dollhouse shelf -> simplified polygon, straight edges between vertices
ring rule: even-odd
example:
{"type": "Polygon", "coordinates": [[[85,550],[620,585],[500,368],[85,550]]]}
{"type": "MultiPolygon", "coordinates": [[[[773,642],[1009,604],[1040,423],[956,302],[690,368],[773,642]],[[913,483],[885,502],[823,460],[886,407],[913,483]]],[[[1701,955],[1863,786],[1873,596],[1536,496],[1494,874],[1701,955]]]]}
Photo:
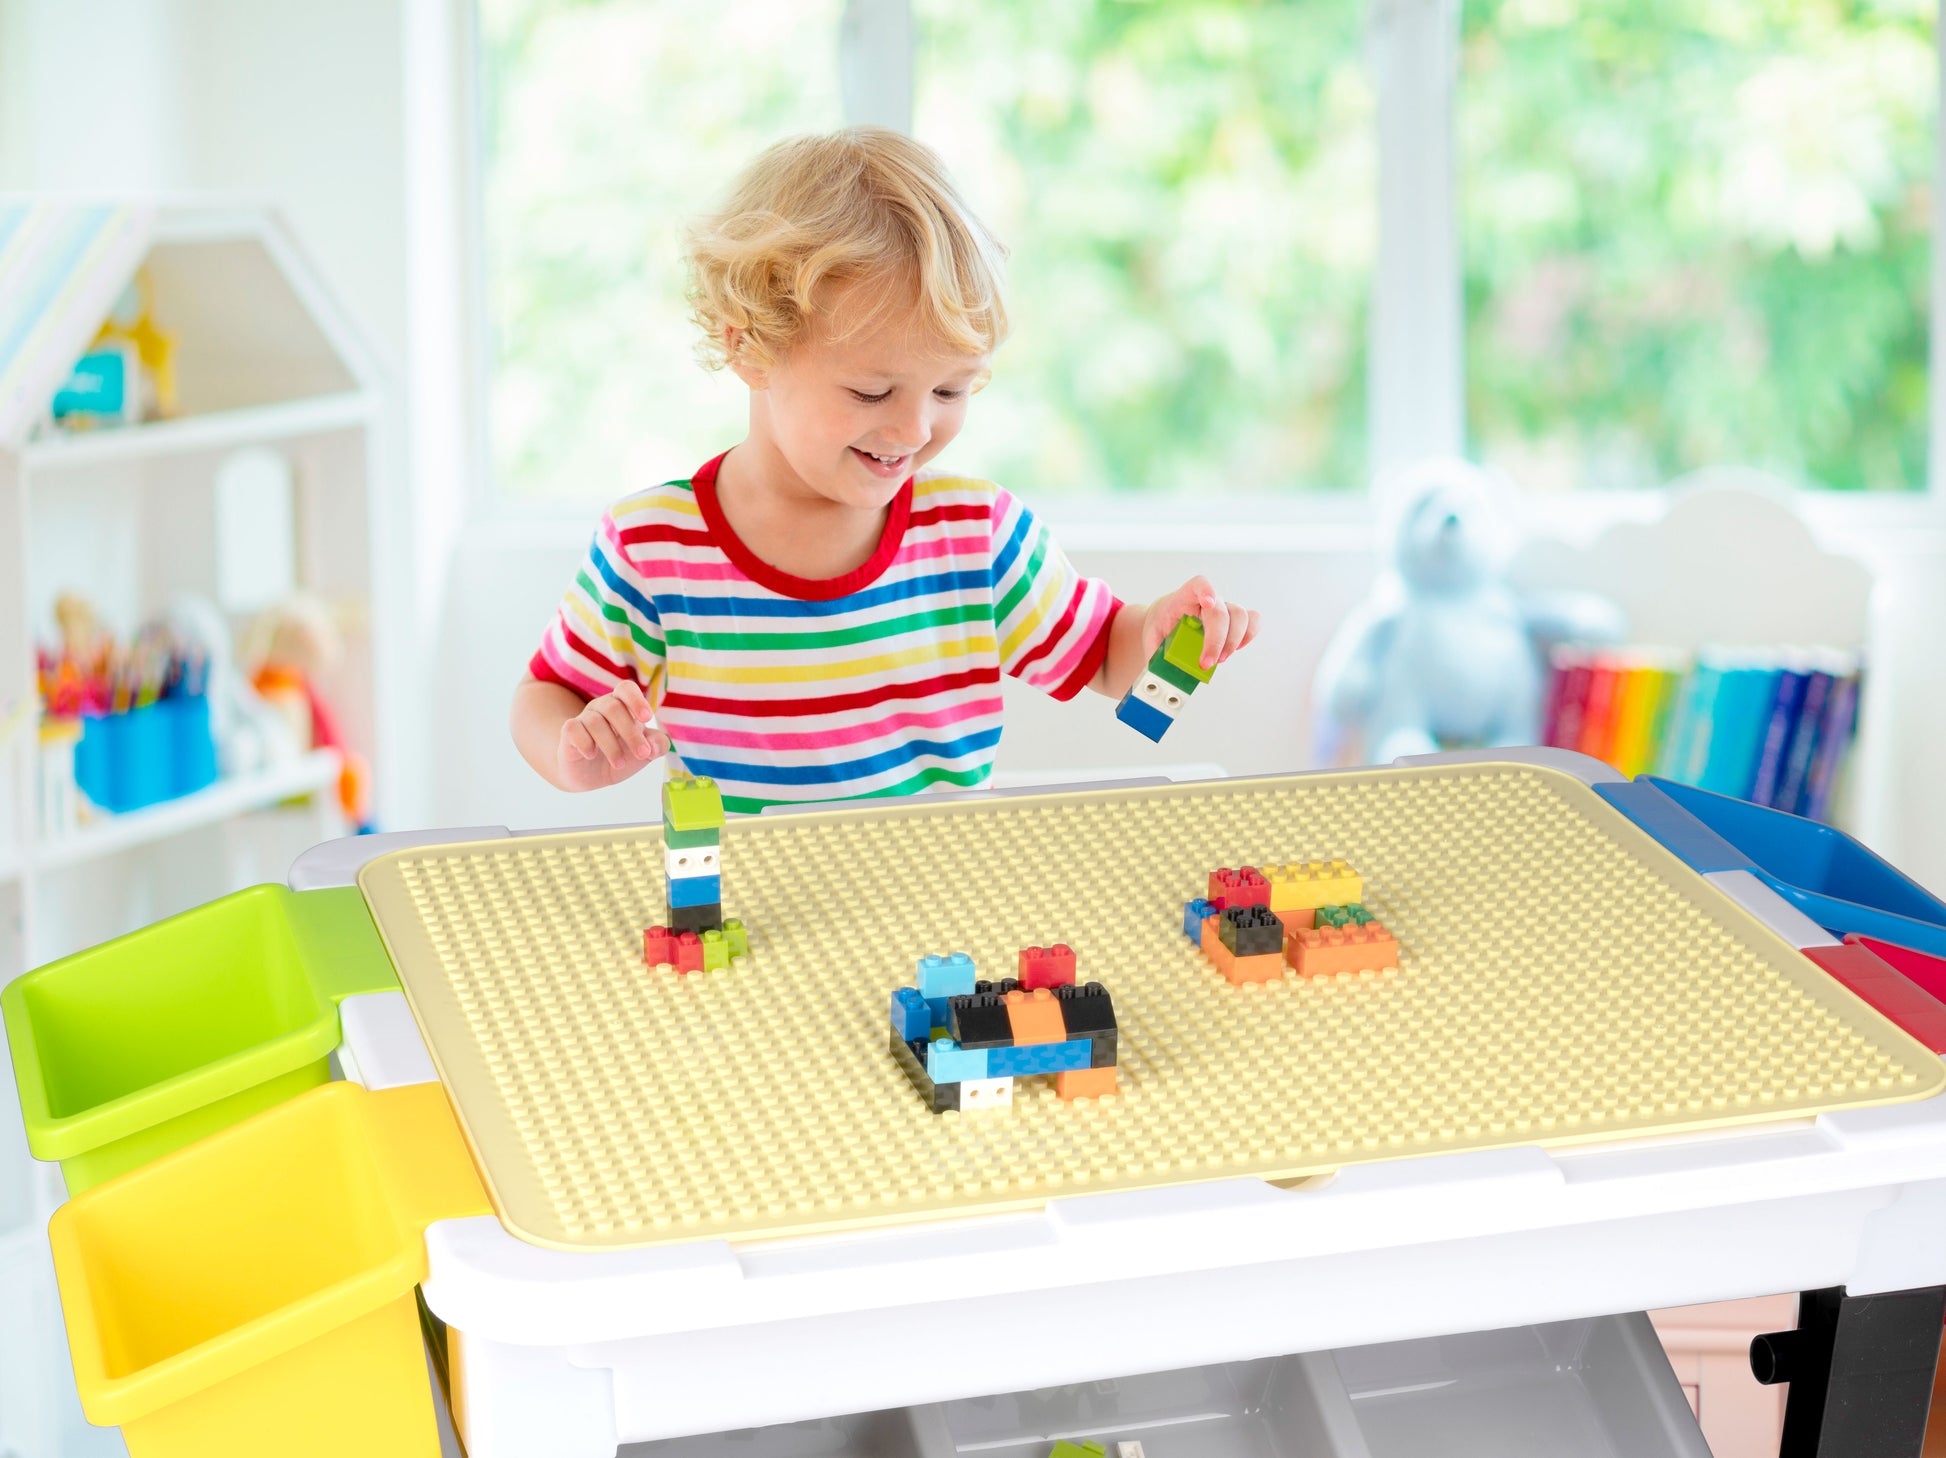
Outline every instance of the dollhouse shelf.
{"type": "MultiPolygon", "coordinates": [[[[395,645],[369,630],[390,616],[375,577],[383,518],[387,377],[360,328],[278,217],[261,207],[0,195],[0,704],[36,700],[36,646],[54,641],[53,603],[75,593],[120,640],[187,601],[241,642],[261,613],[293,589],[323,604],[343,633],[343,651],[314,684],[351,750],[376,763],[378,682],[393,678],[395,645]],[[134,282],[144,317],[123,323],[141,339],[168,341],[175,400],[165,419],[70,430],[51,420],[53,398],[134,282]],[[268,534],[251,538],[250,517],[218,489],[235,456],[244,450],[282,457],[289,506],[270,505],[268,534]],[[239,586],[236,565],[255,549],[278,554],[264,586],[239,586]]],[[[52,833],[41,812],[39,738],[29,726],[0,743],[0,985],[36,965],[280,872],[294,854],[345,829],[333,788],[341,761],[328,751],[227,779],[184,797],[52,833]]]]}
{"type": "Polygon", "coordinates": [[[37,470],[92,466],[203,451],[224,450],[362,426],[371,421],[371,399],[360,393],[350,393],[214,412],[198,416],[116,428],[45,437],[31,442],[23,453],[25,463],[37,470]]]}
{"type": "Polygon", "coordinates": [[[287,800],[324,792],[336,781],[342,762],[334,750],[316,750],[288,764],[223,780],[205,789],[143,809],[109,816],[41,846],[35,864],[42,870],[66,868],[229,819],[237,814],[267,808],[287,800]]]}

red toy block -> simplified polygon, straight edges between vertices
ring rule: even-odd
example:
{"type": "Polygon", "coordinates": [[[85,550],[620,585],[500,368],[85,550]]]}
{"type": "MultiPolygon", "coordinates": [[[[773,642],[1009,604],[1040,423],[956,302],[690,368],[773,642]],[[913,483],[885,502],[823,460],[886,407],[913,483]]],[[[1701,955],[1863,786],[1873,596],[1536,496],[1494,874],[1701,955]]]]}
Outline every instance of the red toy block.
{"type": "Polygon", "coordinates": [[[1222,897],[1228,906],[1269,905],[1271,890],[1268,880],[1255,868],[1243,867],[1238,869],[1222,868],[1210,873],[1207,898],[1213,902],[1222,897]]]}
{"type": "Polygon", "coordinates": [[[1377,921],[1360,926],[1328,927],[1296,932],[1286,940],[1285,955],[1291,966],[1304,976],[1330,976],[1338,973],[1389,968],[1397,964],[1398,945],[1395,937],[1377,921]]]}
{"type": "Polygon", "coordinates": [[[1061,1005],[1050,990],[1044,989],[1008,992],[1005,996],[1011,1030],[1016,1046],[1064,1042],[1067,1036],[1061,1005]]]}
{"type": "Polygon", "coordinates": [[[1862,1000],[1936,1053],[1946,1053],[1946,1007],[1885,959],[1875,954],[1869,945],[1849,937],[1842,947],[1818,946],[1803,948],[1804,955],[1824,969],[1862,1000]]]}
{"type": "Polygon", "coordinates": [[[1284,927],[1287,938],[1298,931],[1315,929],[1316,908],[1304,908],[1274,912],[1284,927]]]}
{"type": "Polygon", "coordinates": [[[1074,951],[1064,943],[1049,947],[1028,947],[1019,951],[1018,978],[1024,990],[1074,985],[1076,978],[1076,964],[1074,951]]]}
{"type": "Polygon", "coordinates": [[[1230,984],[1239,986],[1252,983],[1267,983],[1281,980],[1286,970],[1285,956],[1281,953],[1272,952],[1232,958],[1228,966],[1222,969],[1230,984]]]}
{"type": "Polygon", "coordinates": [[[675,964],[676,934],[665,926],[655,925],[644,930],[643,937],[643,950],[645,963],[652,967],[675,964]]]}
{"type": "Polygon", "coordinates": [[[683,932],[677,937],[674,962],[679,973],[703,972],[704,968],[704,952],[700,936],[694,932],[683,932]]]}
{"type": "Polygon", "coordinates": [[[1071,1101],[1077,1098],[1094,1098],[1114,1094],[1118,1090],[1117,1068],[1112,1066],[1066,1071],[1055,1074],[1055,1088],[1057,1097],[1064,1101],[1071,1101]]]}

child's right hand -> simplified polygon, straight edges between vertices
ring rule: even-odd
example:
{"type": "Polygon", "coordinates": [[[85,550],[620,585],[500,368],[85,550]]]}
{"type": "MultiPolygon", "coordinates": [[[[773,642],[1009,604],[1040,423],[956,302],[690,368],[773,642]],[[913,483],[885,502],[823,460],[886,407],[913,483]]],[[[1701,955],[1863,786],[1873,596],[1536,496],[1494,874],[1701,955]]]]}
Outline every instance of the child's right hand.
{"type": "Polygon", "coordinates": [[[625,682],[613,691],[588,702],[580,713],[562,724],[557,751],[557,767],[565,786],[577,790],[601,788],[619,783],[669,751],[672,742],[663,731],[648,726],[653,714],[643,690],[635,682],[625,682]]]}

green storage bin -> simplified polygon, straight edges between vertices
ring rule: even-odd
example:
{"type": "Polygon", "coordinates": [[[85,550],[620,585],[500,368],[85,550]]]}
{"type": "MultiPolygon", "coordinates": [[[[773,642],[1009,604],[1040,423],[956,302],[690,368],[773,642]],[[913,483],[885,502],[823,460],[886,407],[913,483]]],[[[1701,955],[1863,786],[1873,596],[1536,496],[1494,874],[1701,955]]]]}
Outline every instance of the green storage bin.
{"type": "Polygon", "coordinates": [[[281,885],[247,889],[29,972],[0,991],[0,999],[30,1151],[40,1159],[60,1161],[70,1195],[141,1165],[326,1081],[328,1055],[340,1042],[337,1004],[345,996],[397,988],[396,976],[358,889],[349,887],[294,893],[281,885]]]}

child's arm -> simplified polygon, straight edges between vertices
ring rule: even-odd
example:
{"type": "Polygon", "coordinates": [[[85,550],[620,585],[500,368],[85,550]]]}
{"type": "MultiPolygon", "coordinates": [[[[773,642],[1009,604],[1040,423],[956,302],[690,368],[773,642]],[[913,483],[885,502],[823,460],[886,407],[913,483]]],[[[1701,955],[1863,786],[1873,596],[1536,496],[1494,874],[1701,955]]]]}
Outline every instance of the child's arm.
{"type": "Polygon", "coordinates": [[[510,715],[511,731],[522,757],[553,786],[570,792],[602,788],[626,779],[670,749],[670,739],[662,731],[648,726],[653,712],[639,685],[626,681],[609,693],[590,701],[560,684],[529,675],[516,687],[510,715]]]}
{"type": "Polygon", "coordinates": [[[1205,637],[1202,667],[1214,668],[1255,638],[1259,624],[1259,612],[1220,600],[1208,579],[1199,575],[1171,594],[1145,606],[1127,603],[1111,622],[1109,647],[1090,688],[1118,699],[1134,684],[1157,647],[1181,618],[1192,614],[1202,620],[1205,637]]]}

